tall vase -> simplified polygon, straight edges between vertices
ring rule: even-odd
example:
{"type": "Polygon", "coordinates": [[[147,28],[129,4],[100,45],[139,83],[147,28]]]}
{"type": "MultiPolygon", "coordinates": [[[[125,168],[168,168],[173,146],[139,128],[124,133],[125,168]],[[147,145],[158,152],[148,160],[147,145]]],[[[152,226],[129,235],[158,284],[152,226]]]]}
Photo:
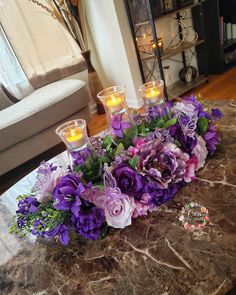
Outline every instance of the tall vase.
{"type": "Polygon", "coordinates": [[[104,114],[105,112],[105,110],[102,103],[101,102],[97,97],[97,93],[103,89],[103,87],[98,75],[96,71],[91,62],[91,54],[90,50],[88,50],[81,52],[81,53],[86,62],[88,70],[88,82],[90,91],[93,98],[96,103],[97,107],[97,113],[100,114],[104,114]]]}
{"type": "Polygon", "coordinates": [[[114,143],[118,145],[121,144],[126,148],[133,144],[134,139],[137,137],[137,127],[129,110],[126,104],[125,97],[125,91],[124,86],[113,86],[99,92],[97,96],[102,102],[104,106],[106,111],[107,121],[108,126],[107,133],[112,139],[114,143]]]}
{"type": "Polygon", "coordinates": [[[101,170],[101,166],[97,155],[88,137],[86,121],[82,119],[79,119],[66,122],[61,125],[56,129],[56,133],[66,145],[71,165],[75,172],[82,172],[84,181],[89,181],[97,178],[100,174],[101,170]]]}

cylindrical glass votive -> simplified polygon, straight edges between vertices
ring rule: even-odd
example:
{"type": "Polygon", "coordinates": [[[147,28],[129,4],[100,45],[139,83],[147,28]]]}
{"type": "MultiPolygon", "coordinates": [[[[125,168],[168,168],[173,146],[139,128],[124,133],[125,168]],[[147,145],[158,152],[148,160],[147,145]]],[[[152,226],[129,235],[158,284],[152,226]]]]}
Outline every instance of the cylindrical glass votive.
{"type": "Polygon", "coordinates": [[[168,107],[166,103],[166,101],[164,97],[164,82],[161,80],[156,80],[148,82],[140,86],[138,90],[140,91],[144,101],[146,108],[147,112],[151,111],[155,111],[155,112],[158,116],[159,117],[165,117],[169,118],[169,112],[168,107]]]}
{"type": "Polygon", "coordinates": [[[152,81],[145,83],[139,87],[139,91],[140,91],[146,105],[151,106],[161,104],[164,102],[164,82],[161,80],[154,80],[156,81],[152,81]]]}
{"type": "Polygon", "coordinates": [[[132,116],[129,111],[125,101],[125,90],[124,86],[113,86],[98,92],[97,96],[103,104],[106,111],[107,122],[108,126],[107,132],[112,138],[114,143],[117,144],[122,143],[125,147],[129,147],[133,142],[134,139],[137,135],[137,128],[132,116]]]}
{"type": "Polygon", "coordinates": [[[78,120],[73,120],[65,123],[61,125],[56,129],[56,133],[62,140],[66,145],[72,167],[76,172],[82,172],[83,178],[87,181],[91,180],[99,175],[101,171],[100,163],[93,147],[88,137],[87,132],[86,121],[82,119],[76,119],[78,120]]]}

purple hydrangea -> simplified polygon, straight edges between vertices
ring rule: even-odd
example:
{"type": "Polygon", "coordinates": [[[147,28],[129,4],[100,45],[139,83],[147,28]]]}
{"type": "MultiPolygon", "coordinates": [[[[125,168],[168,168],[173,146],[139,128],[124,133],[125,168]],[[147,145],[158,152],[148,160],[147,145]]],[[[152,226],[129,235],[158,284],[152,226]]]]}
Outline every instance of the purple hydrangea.
{"type": "Polygon", "coordinates": [[[97,240],[100,237],[101,233],[101,228],[104,224],[105,220],[104,210],[96,207],[94,207],[83,213],[82,212],[77,216],[72,215],[72,216],[71,220],[73,229],[81,236],[87,239],[93,240],[97,240]]]}
{"type": "Polygon", "coordinates": [[[216,149],[216,147],[219,142],[218,136],[216,131],[217,127],[214,125],[209,123],[207,132],[203,135],[204,141],[205,139],[207,149],[210,155],[213,155],[216,149]]]}
{"type": "Polygon", "coordinates": [[[123,138],[123,133],[126,129],[131,127],[131,126],[130,122],[123,120],[122,115],[123,114],[115,114],[117,115],[113,115],[111,119],[111,126],[114,133],[117,137],[122,138],[123,138]]]}
{"type": "Polygon", "coordinates": [[[145,192],[149,195],[151,196],[151,203],[155,206],[160,206],[164,203],[168,201],[177,193],[178,189],[177,185],[175,184],[170,184],[167,189],[165,189],[158,184],[157,182],[148,182],[145,187],[145,192]]]}
{"type": "Polygon", "coordinates": [[[142,196],[144,184],[145,184],[145,180],[143,176],[136,171],[131,168],[128,164],[122,164],[118,165],[113,171],[113,175],[116,180],[118,186],[122,192],[122,193],[127,194],[132,196],[136,199],[138,199],[142,196]]]}
{"type": "Polygon", "coordinates": [[[165,103],[162,104],[153,106],[152,106],[148,108],[148,115],[152,120],[169,115],[169,109],[167,104],[165,103]]]}
{"type": "Polygon", "coordinates": [[[74,214],[72,215],[78,216],[79,210],[80,212],[80,207],[82,203],[80,198],[81,198],[82,193],[85,191],[85,187],[81,182],[79,177],[72,173],[70,173],[62,177],[62,178],[60,182],[54,189],[52,195],[54,202],[54,207],[59,210],[67,211],[70,210],[74,214]]]}
{"type": "Polygon", "coordinates": [[[96,152],[99,157],[103,157],[105,155],[106,151],[103,147],[103,141],[101,137],[99,136],[95,136],[97,137],[91,137],[90,140],[91,143],[96,152]]]}

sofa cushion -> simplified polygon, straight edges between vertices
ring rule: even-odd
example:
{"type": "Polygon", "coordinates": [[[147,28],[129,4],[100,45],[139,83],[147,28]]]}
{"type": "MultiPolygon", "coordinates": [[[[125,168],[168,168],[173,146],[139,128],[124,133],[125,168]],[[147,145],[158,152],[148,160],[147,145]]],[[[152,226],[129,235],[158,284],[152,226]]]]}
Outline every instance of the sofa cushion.
{"type": "Polygon", "coordinates": [[[61,80],[47,85],[36,90],[19,102],[5,109],[0,112],[0,150],[2,150],[26,139],[53,125],[67,117],[77,112],[88,105],[89,99],[89,95],[86,87],[85,86],[85,82],[78,80],[73,79],[69,80],[61,80]]]}
{"type": "Polygon", "coordinates": [[[61,142],[60,138],[55,134],[55,130],[58,126],[64,122],[80,118],[86,120],[88,123],[90,119],[90,111],[88,106],[78,112],[67,118],[63,118],[63,120],[52,126],[28,138],[23,141],[16,144],[0,152],[0,176],[6,173],[22,164],[35,157],[56,145],[61,142]]]}
{"type": "Polygon", "coordinates": [[[1,87],[0,88],[0,111],[14,104],[13,103],[7,96],[6,96],[1,87]]]}

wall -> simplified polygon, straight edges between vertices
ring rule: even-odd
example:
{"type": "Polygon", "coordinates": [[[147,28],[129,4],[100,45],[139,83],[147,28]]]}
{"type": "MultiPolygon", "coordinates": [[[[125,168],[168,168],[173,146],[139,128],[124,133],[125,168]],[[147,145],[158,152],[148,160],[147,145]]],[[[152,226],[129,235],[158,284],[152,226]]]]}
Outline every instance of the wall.
{"type": "Polygon", "coordinates": [[[138,107],[142,105],[142,100],[137,90],[137,89],[142,83],[134,46],[133,43],[123,0],[84,0],[85,5],[87,21],[91,36],[90,44],[92,51],[92,59],[102,81],[104,87],[115,85],[120,85],[124,84],[126,87],[127,99],[127,104],[131,107],[138,107]]]}
{"type": "MultiPolygon", "coordinates": [[[[86,8],[87,20],[91,38],[90,43],[92,51],[93,62],[102,80],[104,87],[125,84],[127,92],[127,102],[130,107],[138,107],[142,105],[142,100],[137,90],[142,83],[140,72],[126,12],[125,7],[124,0],[84,0],[86,8]]],[[[166,48],[175,34],[177,29],[176,21],[170,18],[165,18],[156,22],[158,36],[163,37],[164,43],[164,48],[166,48]]],[[[179,80],[179,71],[183,66],[182,62],[177,62],[182,60],[181,53],[169,59],[164,61],[162,66],[169,66],[168,74],[170,79],[166,81],[167,85],[179,80]]],[[[187,59],[187,63],[197,67],[196,59],[192,51],[186,53],[187,59]]],[[[191,10],[186,10],[186,22],[187,27],[192,28],[191,10]]],[[[156,72],[156,79],[160,78],[159,72],[156,72]]]]}

